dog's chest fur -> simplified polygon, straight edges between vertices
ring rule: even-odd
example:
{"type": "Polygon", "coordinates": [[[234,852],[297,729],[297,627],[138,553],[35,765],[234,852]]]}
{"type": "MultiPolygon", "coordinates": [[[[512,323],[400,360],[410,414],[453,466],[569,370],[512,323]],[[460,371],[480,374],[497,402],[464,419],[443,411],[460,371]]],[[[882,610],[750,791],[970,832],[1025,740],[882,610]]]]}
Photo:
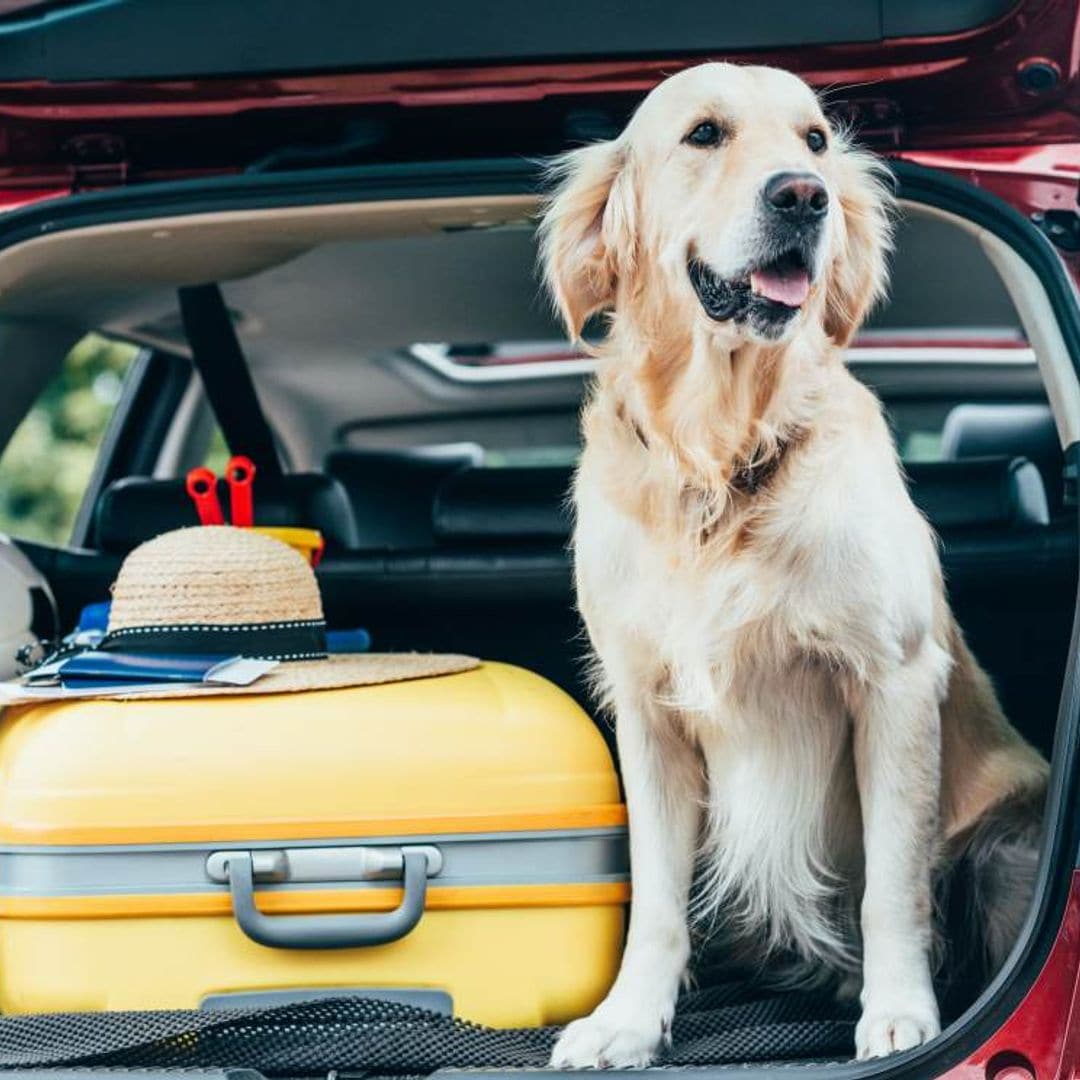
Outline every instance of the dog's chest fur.
{"type": "Polygon", "coordinates": [[[735,729],[742,710],[761,693],[762,679],[794,667],[821,674],[826,682],[870,680],[883,660],[894,658],[926,631],[933,617],[932,539],[928,528],[909,500],[876,401],[867,416],[866,393],[844,374],[838,390],[854,398],[853,408],[838,409],[834,400],[831,420],[782,444],[783,456],[740,477],[742,490],[715,493],[680,477],[676,467],[645,446],[635,462],[585,447],[576,487],[575,559],[581,607],[590,624],[639,645],[668,691],[667,704],[716,728],[735,729]],[[617,598],[619,603],[597,611],[594,601],[617,598]]]}
{"type": "Polygon", "coordinates": [[[702,903],[766,932],[772,943],[847,966],[852,960],[848,935],[837,929],[835,875],[857,881],[860,861],[848,701],[925,633],[934,619],[929,530],[908,499],[880,413],[845,376],[833,390],[832,423],[809,430],[791,445],[764,484],[723,499],[724,509],[702,530],[703,493],[680,483],[675,472],[642,449],[638,460],[614,459],[608,446],[586,447],[577,483],[575,553],[579,600],[600,660],[602,690],[619,712],[620,667],[634,667],[633,685],[651,688],[648,701],[637,703],[656,725],[673,725],[698,745],[708,776],[707,854],[702,903]]]}

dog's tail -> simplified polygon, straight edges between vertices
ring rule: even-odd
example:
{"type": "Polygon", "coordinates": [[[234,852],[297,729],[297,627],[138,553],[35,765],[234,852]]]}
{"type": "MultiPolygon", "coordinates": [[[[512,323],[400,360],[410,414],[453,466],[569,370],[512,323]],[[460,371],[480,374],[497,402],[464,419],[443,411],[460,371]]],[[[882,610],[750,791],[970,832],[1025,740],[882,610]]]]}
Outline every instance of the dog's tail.
{"type": "Polygon", "coordinates": [[[943,972],[947,978],[949,995],[970,999],[982,990],[1004,963],[1018,939],[1032,899],[1038,867],[1045,797],[1045,785],[1013,794],[984,814],[973,826],[949,841],[944,903],[945,961],[943,972]]]}

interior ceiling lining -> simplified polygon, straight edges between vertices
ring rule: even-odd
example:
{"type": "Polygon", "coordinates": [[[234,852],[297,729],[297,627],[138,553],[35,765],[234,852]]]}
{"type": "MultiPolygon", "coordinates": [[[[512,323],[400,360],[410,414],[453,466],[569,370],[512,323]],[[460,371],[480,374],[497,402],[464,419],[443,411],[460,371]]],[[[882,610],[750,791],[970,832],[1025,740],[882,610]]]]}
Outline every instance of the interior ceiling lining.
{"type": "MultiPolygon", "coordinates": [[[[357,311],[366,295],[373,299],[363,321],[335,337],[342,348],[351,348],[359,332],[367,349],[405,346],[415,340],[456,340],[449,337],[430,338],[424,308],[436,306],[436,285],[462,293],[446,310],[478,309],[492,327],[485,340],[499,340],[498,323],[521,339],[541,329],[554,330],[546,305],[538,299],[532,222],[539,205],[535,195],[512,195],[371,202],[197,214],[89,226],[29,239],[0,252],[0,317],[78,322],[87,327],[107,326],[133,333],[174,320],[161,342],[177,341],[174,289],[211,280],[234,283],[227,291],[246,303],[236,305],[252,331],[284,311],[299,328],[303,310],[289,311],[291,297],[306,303],[308,330],[319,324],[318,304],[337,304],[341,315],[357,311]],[[372,313],[387,316],[390,300],[405,309],[414,335],[380,334],[372,313]],[[483,297],[512,285],[517,291],[510,318],[496,317],[512,305],[483,305],[483,297]],[[503,234],[496,225],[517,227],[503,234]],[[492,258],[508,261],[491,267],[492,258]]],[[[892,301],[877,321],[889,325],[919,325],[920,305],[945,303],[955,294],[958,311],[966,288],[992,323],[1015,323],[1015,316],[988,260],[975,244],[957,245],[955,228],[947,244],[933,227],[933,218],[916,207],[902,227],[892,301]]],[[[286,327],[277,331],[287,341],[286,327]]]]}
{"type": "Polygon", "coordinates": [[[345,240],[367,240],[426,235],[510,223],[528,224],[538,205],[535,196],[514,195],[370,202],[183,215],[87,226],[25,240],[0,252],[0,317],[34,318],[83,316],[91,324],[103,324],[155,291],[168,293],[183,285],[242,279],[281,265],[322,244],[345,240]]]}
{"type": "MultiPolygon", "coordinates": [[[[463,388],[446,379],[408,378],[402,370],[402,347],[417,341],[484,342],[562,337],[535,276],[534,195],[371,202],[197,214],[93,226],[32,238],[0,252],[0,319],[99,328],[177,352],[184,349],[176,308],[176,286],[222,280],[227,302],[239,315],[238,330],[271,420],[298,447],[321,444],[337,427],[367,418],[535,406],[577,408],[582,379],[534,380],[463,388]]],[[[1016,325],[1015,311],[993,267],[974,239],[914,207],[902,224],[893,299],[879,325],[919,325],[928,304],[952,306],[995,325],[1016,325]]]]}

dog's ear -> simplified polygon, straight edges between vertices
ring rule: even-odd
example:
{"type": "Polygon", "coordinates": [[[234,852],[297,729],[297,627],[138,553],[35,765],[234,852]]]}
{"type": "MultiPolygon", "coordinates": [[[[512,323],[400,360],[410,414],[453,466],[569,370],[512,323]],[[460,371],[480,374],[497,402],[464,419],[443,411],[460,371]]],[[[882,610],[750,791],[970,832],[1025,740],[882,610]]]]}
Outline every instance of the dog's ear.
{"type": "Polygon", "coordinates": [[[557,158],[548,171],[556,189],[546,204],[540,225],[540,256],[546,285],[571,337],[577,338],[590,315],[613,304],[619,277],[633,269],[636,243],[635,200],[626,150],[619,140],[579,148],[557,158]]]}
{"type": "Polygon", "coordinates": [[[824,323],[826,332],[841,346],[846,345],[854,335],[874,304],[886,296],[888,284],[888,255],[892,247],[892,218],[895,202],[892,192],[892,176],[882,161],[869,153],[851,148],[841,137],[837,139],[840,176],[838,187],[844,225],[842,241],[834,252],[827,279],[824,323]]]}

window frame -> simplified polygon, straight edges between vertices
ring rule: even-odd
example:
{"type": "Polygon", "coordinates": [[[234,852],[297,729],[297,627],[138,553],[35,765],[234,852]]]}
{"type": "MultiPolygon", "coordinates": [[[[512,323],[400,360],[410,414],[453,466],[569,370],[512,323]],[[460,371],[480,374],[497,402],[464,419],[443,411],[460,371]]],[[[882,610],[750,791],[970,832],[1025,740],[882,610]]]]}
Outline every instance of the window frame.
{"type": "Polygon", "coordinates": [[[90,478],[81,500],[68,541],[72,548],[85,548],[92,545],[97,506],[102,492],[114,481],[127,476],[152,475],[177,409],[192,377],[190,364],[186,359],[143,346],[135,356],[124,379],[121,394],[104,433],[90,478]]]}

